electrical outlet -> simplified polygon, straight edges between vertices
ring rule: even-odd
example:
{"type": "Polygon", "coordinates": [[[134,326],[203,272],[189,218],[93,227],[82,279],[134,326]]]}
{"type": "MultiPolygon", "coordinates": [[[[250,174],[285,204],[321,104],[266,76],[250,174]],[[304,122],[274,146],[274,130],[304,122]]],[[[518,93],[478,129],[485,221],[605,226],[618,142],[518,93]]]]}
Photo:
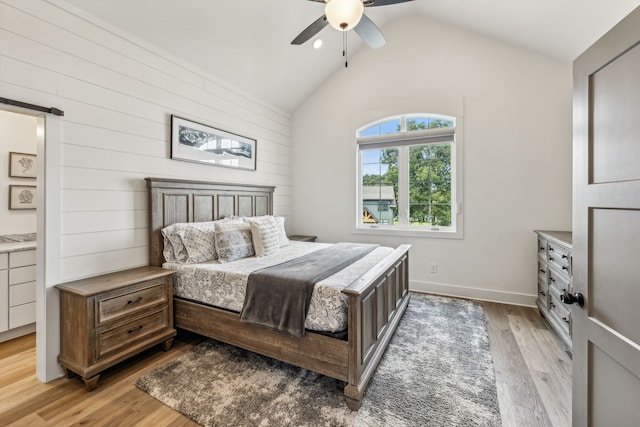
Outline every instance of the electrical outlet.
{"type": "Polygon", "coordinates": [[[437,264],[435,263],[430,263],[429,265],[430,269],[430,273],[437,273],[437,264]]]}

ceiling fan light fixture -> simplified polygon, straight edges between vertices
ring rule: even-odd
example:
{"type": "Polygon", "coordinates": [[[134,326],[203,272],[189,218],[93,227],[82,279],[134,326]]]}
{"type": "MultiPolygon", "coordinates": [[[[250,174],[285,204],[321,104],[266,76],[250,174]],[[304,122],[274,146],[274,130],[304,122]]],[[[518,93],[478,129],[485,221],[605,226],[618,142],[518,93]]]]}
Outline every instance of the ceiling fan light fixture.
{"type": "Polygon", "coordinates": [[[337,30],[342,31],[347,31],[353,29],[359,22],[364,11],[364,6],[362,0],[329,0],[325,7],[325,15],[330,25],[337,30]]]}

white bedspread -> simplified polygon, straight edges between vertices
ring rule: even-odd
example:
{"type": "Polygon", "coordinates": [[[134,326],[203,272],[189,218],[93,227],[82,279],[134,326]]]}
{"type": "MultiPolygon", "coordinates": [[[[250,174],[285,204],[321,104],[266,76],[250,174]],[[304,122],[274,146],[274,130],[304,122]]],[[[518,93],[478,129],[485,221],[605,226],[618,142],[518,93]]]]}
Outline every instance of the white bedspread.
{"type": "MultiPolygon", "coordinates": [[[[252,271],[278,264],[328,246],[331,244],[291,241],[289,245],[280,249],[276,254],[263,257],[250,257],[227,263],[221,263],[214,261],[209,263],[193,264],[163,263],[163,268],[177,270],[174,282],[174,295],[230,310],[240,313],[244,300],[247,277],[252,271]]],[[[328,278],[317,283],[314,289],[304,328],[311,330],[334,332],[345,330],[347,326],[347,313],[346,298],[341,291],[391,253],[394,249],[386,247],[378,247],[366,256],[328,278]]]]}

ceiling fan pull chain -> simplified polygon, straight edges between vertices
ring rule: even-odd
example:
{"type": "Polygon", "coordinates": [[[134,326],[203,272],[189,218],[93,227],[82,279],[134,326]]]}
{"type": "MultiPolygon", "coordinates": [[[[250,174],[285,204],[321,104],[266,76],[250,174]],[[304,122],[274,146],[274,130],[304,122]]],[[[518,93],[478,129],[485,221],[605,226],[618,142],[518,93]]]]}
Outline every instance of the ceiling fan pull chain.
{"type": "Polygon", "coordinates": [[[343,31],[343,55],[345,59],[345,68],[349,67],[348,66],[348,61],[347,42],[347,31],[343,31]]]}

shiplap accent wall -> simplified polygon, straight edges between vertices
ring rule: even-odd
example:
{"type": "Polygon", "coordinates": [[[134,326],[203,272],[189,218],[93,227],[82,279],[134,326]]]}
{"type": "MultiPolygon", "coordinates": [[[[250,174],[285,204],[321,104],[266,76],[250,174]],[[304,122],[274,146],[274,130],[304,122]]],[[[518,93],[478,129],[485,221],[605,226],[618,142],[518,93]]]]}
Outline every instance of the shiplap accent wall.
{"type": "MultiPolygon", "coordinates": [[[[290,118],[288,114],[261,102],[152,46],[94,19],[64,2],[56,0],[0,0],[0,93],[3,97],[61,109],[65,114],[61,121],[60,174],[60,206],[60,241],[59,278],[60,282],[148,264],[147,232],[148,218],[147,196],[144,178],[150,176],[275,185],[274,213],[288,217],[291,211],[290,144],[290,118]],[[257,168],[255,172],[170,160],[170,117],[172,113],[257,140],[257,168]]],[[[47,343],[47,359],[55,358],[58,350],[47,343]]],[[[58,325],[47,325],[47,335],[57,333],[58,325]]]]}
{"type": "Polygon", "coordinates": [[[2,49],[0,58],[2,93],[6,97],[54,106],[64,110],[62,158],[62,280],[69,280],[147,263],[147,200],[144,176],[157,176],[255,183],[276,185],[275,210],[280,215],[289,215],[289,172],[290,126],[288,115],[260,103],[167,55],[158,55],[158,50],[104,25],[104,29],[83,18],[70,13],[59,6],[71,7],[61,2],[54,4],[42,1],[7,0],[0,3],[2,49]],[[257,172],[250,172],[170,160],[170,114],[192,119],[259,140],[257,172]]]}

